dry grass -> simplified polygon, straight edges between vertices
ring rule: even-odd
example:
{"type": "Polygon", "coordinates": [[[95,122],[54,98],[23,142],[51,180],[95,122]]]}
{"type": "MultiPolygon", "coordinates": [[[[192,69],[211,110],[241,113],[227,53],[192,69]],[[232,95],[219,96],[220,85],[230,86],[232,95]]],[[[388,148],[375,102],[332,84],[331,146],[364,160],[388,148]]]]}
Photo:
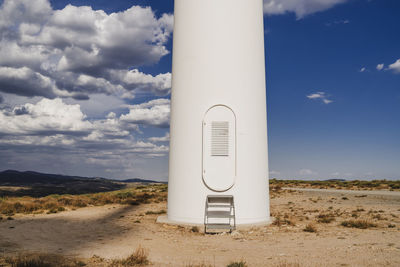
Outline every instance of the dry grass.
{"type": "Polygon", "coordinates": [[[81,261],[79,261],[67,258],[60,255],[31,253],[29,254],[20,254],[13,257],[7,257],[3,259],[4,265],[2,263],[2,259],[0,259],[0,266],[23,267],[56,267],[54,266],[61,267],[74,267],[85,266],[86,264],[81,261]]]}
{"type": "Polygon", "coordinates": [[[125,259],[122,259],[114,260],[110,263],[109,267],[119,267],[138,266],[145,266],[150,264],[150,262],[148,258],[148,251],[140,246],[135,250],[135,252],[125,259]]]}
{"type": "Polygon", "coordinates": [[[144,214],[149,215],[157,215],[164,214],[167,212],[164,210],[161,210],[157,211],[148,211],[144,214]]]}
{"type": "Polygon", "coordinates": [[[326,214],[319,214],[317,217],[317,222],[320,223],[330,223],[335,220],[335,215],[330,213],[326,214]]]}
{"type": "Polygon", "coordinates": [[[377,227],[377,224],[370,222],[366,220],[346,220],[348,221],[344,221],[339,225],[341,225],[345,227],[354,228],[365,229],[370,228],[377,227]]]}
{"type": "Polygon", "coordinates": [[[199,227],[195,226],[194,225],[191,229],[191,232],[195,233],[199,233],[199,227]]]}
{"type": "MultiPolygon", "coordinates": [[[[394,181],[382,180],[362,181],[358,180],[346,181],[333,180],[327,181],[320,181],[316,180],[312,181],[294,180],[284,180],[270,179],[270,187],[271,191],[277,191],[273,189],[279,189],[279,190],[283,187],[295,187],[318,188],[324,189],[331,188],[341,189],[358,190],[389,190],[400,191],[400,180],[394,181]]],[[[365,195],[361,195],[360,197],[365,197],[365,195]]]]}
{"type": "Polygon", "coordinates": [[[27,214],[34,213],[41,213],[45,212],[50,213],[55,213],[63,211],[67,209],[74,209],[89,206],[99,206],[107,204],[121,204],[138,205],[142,203],[147,203],[165,201],[167,196],[166,188],[167,186],[163,184],[143,187],[139,186],[126,189],[109,192],[89,194],[79,195],[52,195],[40,198],[26,197],[10,197],[0,198],[0,214],[7,216],[12,216],[19,213],[27,214]]]}
{"type": "Polygon", "coordinates": [[[302,230],[305,232],[310,232],[312,233],[317,232],[317,228],[312,224],[307,224],[305,228],[302,230]]]}
{"type": "Polygon", "coordinates": [[[279,226],[279,227],[285,225],[294,226],[296,225],[294,221],[295,220],[291,220],[287,218],[283,218],[283,220],[281,217],[277,216],[273,223],[272,224],[272,225],[279,226]]]}
{"type": "Polygon", "coordinates": [[[72,267],[91,266],[114,267],[146,266],[151,264],[148,258],[148,251],[140,246],[135,250],[135,252],[125,259],[120,259],[108,260],[94,255],[91,259],[87,259],[85,263],[83,261],[54,254],[33,253],[25,254],[19,254],[12,257],[0,258],[0,266],[19,267],[72,267]]]}
{"type": "Polygon", "coordinates": [[[227,267],[246,267],[248,266],[244,260],[242,260],[238,262],[232,262],[227,265],[227,267]]]}

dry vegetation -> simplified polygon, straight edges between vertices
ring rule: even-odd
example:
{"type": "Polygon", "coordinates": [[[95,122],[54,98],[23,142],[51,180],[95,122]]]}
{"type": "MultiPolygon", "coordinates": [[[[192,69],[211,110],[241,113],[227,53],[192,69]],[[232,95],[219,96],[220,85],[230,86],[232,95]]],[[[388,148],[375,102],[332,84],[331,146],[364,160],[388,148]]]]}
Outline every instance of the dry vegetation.
{"type": "Polygon", "coordinates": [[[0,255],[0,266],[9,267],[80,267],[90,265],[90,266],[107,267],[119,267],[142,266],[146,266],[151,264],[148,258],[148,251],[140,246],[130,255],[126,258],[122,259],[117,259],[109,260],[102,258],[98,256],[93,256],[92,258],[79,260],[71,258],[56,254],[33,253],[19,254],[14,256],[2,257],[0,255]]]}
{"type": "MultiPolygon", "coordinates": [[[[119,204],[138,205],[144,203],[159,202],[166,201],[167,191],[167,186],[163,184],[152,184],[154,185],[144,186],[140,185],[125,189],[109,192],[89,194],[79,195],[51,195],[39,198],[29,197],[4,197],[0,198],[0,220],[2,219],[1,215],[8,217],[21,213],[26,214],[37,213],[55,213],[67,210],[68,209],[75,209],[90,206],[100,206],[108,204],[119,204]]],[[[166,212],[164,211],[159,211],[158,215],[166,212]]]]}
{"type": "Polygon", "coordinates": [[[307,188],[330,189],[336,189],[359,190],[383,190],[400,191],[400,181],[380,180],[365,181],[355,180],[348,181],[334,180],[327,180],[323,181],[317,180],[310,181],[296,180],[284,180],[270,179],[270,184],[272,188],[277,187],[296,187],[307,188]]]}
{"type": "Polygon", "coordinates": [[[366,220],[346,220],[341,223],[342,226],[347,227],[363,229],[365,229],[373,227],[377,227],[377,224],[371,222],[366,220]]]}

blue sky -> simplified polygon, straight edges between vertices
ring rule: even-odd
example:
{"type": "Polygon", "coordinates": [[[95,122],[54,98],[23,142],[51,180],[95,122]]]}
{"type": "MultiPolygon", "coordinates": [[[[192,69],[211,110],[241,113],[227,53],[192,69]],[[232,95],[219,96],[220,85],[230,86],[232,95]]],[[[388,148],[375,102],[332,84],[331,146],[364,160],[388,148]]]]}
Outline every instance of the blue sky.
{"type": "MultiPolygon", "coordinates": [[[[0,169],[31,170],[63,174],[123,178],[137,177],[168,180],[168,135],[173,15],[173,1],[154,1],[98,0],[94,1],[2,0],[0,11],[0,169]]],[[[264,10],[270,176],[285,179],[324,179],[333,178],[356,179],[400,179],[400,23],[400,2],[395,0],[264,0],[264,10]]]]}

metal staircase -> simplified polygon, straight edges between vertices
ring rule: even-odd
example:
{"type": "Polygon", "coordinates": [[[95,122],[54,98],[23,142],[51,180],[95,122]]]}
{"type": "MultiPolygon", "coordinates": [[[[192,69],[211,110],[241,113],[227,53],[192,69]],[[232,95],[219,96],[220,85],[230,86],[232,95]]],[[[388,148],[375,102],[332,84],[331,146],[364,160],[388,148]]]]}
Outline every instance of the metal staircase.
{"type": "Polygon", "coordinates": [[[230,231],[235,230],[236,226],[235,212],[234,199],[232,195],[208,195],[206,199],[205,212],[204,219],[205,233],[209,233],[208,229],[209,230],[214,229],[226,229],[230,231]]]}

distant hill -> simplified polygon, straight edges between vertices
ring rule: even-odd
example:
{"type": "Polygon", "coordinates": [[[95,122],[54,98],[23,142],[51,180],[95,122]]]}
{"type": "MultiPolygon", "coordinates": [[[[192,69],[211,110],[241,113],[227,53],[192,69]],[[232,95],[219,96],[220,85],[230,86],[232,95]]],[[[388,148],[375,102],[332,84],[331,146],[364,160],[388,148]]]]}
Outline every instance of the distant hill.
{"type": "Polygon", "coordinates": [[[141,183],[158,183],[155,181],[138,179],[138,178],[121,181],[108,179],[99,177],[90,177],[70,176],[55,174],[50,174],[28,171],[23,172],[12,170],[7,170],[0,173],[0,197],[5,196],[20,196],[27,195],[36,197],[40,197],[52,194],[83,194],[118,190],[126,187],[126,183],[138,182],[141,183]],[[1,186],[16,187],[22,187],[22,189],[13,191],[2,189],[1,186]]]}
{"type": "Polygon", "coordinates": [[[70,176],[55,174],[50,174],[28,171],[23,172],[12,170],[7,170],[0,173],[0,185],[5,186],[28,186],[40,184],[52,184],[56,185],[70,182],[83,181],[91,181],[91,182],[108,180],[103,178],[93,178],[74,176],[70,176]]]}
{"type": "Polygon", "coordinates": [[[133,178],[131,179],[119,180],[120,182],[131,183],[167,183],[165,182],[161,182],[152,180],[148,180],[137,178],[133,178]]]}

